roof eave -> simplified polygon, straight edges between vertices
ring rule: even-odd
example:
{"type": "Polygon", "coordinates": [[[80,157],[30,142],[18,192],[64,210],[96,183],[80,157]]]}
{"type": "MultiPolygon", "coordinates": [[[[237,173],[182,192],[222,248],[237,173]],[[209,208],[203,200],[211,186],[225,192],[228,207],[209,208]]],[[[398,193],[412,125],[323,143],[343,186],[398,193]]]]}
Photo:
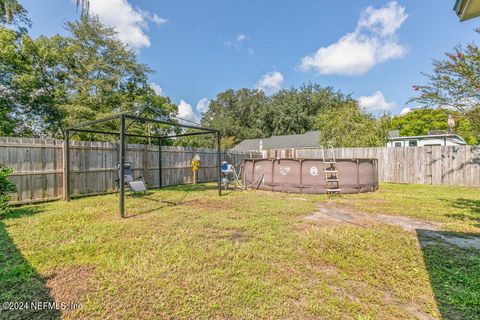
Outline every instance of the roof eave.
{"type": "Polygon", "coordinates": [[[478,0],[457,0],[454,6],[453,10],[455,11],[461,22],[480,16],[480,1],[478,0]]]}

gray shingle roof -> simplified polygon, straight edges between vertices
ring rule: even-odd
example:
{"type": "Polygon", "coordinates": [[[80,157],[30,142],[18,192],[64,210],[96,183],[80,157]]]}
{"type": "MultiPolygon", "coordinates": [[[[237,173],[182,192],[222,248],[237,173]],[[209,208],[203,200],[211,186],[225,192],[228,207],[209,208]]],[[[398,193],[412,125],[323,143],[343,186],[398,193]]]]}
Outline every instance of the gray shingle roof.
{"type": "Polygon", "coordinates": [[[291,135],[273,136],[269,138],[253,139],[247,139],[242,141],[233,148],[233,150],[259,150],[259,144],[261,140],[263,143],[263,150],[273,149],[296,148],[302,148],[319,147],[320,131],[309,131],[304,134],[291,135]]]}

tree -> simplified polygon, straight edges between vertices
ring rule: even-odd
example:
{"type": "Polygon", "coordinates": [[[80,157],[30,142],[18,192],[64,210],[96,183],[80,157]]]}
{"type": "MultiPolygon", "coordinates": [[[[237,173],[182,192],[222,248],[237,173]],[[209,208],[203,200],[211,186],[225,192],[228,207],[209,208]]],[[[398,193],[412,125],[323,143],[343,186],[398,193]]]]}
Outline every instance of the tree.
{"type": "MultiPolygon", "coordinates": [[[[236,91],[230,89],[217,95],[216,99],[212,100],[209,106],[209,110],[202,115],[202,124],[220,129],[225,145],[233,146],[244,139],[267,137],[275,135],[301,134],[316,129],[316,118],[319,113],[329,108],[339,107],[353,99],[330,87],[324,88],[317,84],[306,84],[298,88],[292,88],[280,91],[268,98],[262,90],[243,89],[236,91]]],[[[192,137],[189,141],[199,139],[192,137]]],[[[208,141],[202,140],[199,145],[208,141]]],[[[213,143],[212,139],[209,144],[213,143]]]]}
{"type": "MultiPolygon", "coordinates": [[[[414,85],[412,88],[420,94],[410,99],[409,102],[417,102],[427,106],[437,106],[441,107],[448,106],[469,118],[475,132],[476,140],[480,140],[480,49],[474,42],[465,48],[461,45],[457,45],[453,52],[446,53],[446,60],[433,60],[433,75],[424,74],[427,78],[427,83],[424,85],[414,85]]],[[[475,31],[480,34],[480,28],[475,31]]]]}
{"type": "MultiPolygon", "coordinates": [[[[201,135],[188,136],[176,139],[170,142],[172,145],[179,146],[191,147],[202,148],[216,148],[216,138],[214,134],[207,134],[201,135]]],[[[222,149],[229,149],[234,147],[238,143],[234,136],[225,136],[221,138],[221,145],[222,149]]],[[[195,130],[190,129],[185,132],[194,132],[195,130]]],[[[163,145],[168,145],[169,141],[165,141],[163,145]]]]}
{"type": "Polygon", "coordinates": [[[222,137],[234,137],[235,143],[248,138],[255,138],[262,135],[261,127],[262,125],[262,111],[267,102],[267,98],[264,93],[260,90],[241,89],[237,91],[231,89],[218,94],[216,98],[210,102],[208,111],[203,114],[201,122],[203,125],[213,127],[220,130],[222,137]]]}
{"type": "Polygon", "coordinates": [[[24,68],[24,62],[18,53],[18,47],[20,40],[20,35],[13,30],[0,27],[0,136],[8,136],[13,135],[14,131],[18,124],[14,116],[14,113],[16,105],[14,99],[12,99],[14,93],[13,88],[13,78],[15,73],[24,68]]]}
{"type": "Polygon", "coordinates": [[[321,133],[320,144],[324,146],[345,147],[355,147],[384,146],[388,136],[389,120],[390,117],[387,115],[377,118],[367,112],[363,109],[359,107],[356,101],[349,101],[339,107],[328,108],[319,114],[317,118],[317,126],[321,133]]]}
{"type": "Polygon", "coordinates": [[[306,84],[297,89],[293,88],[286,90],[282,90],[270,97],[267,107],[263,109],[263,114],[261,115],[262,123],[262,135],[266,137],[277,135],[302,134],[316,128],[315,121],[318,114],[329,108],[333,108],[338,107],[351,100],[350,96],[345,96],[340,92],[336,92],[330,87],[324,88],[317,84],[306,84]]]}
{"type": "Polygon", "coordinates": [[[0,25],[9,26],[15,27],[17,31],[21,33],[26,33],[27,29],[31,24],[31,22],[27,15],[27,11],[18,1],[14,0],[0,0],[0,25]]]}
{"type": "Polygon", "coordinates": [[[4,212],[7,206],[7,204],[10,198],[9,193],[15,192],[16,188],[15,184],[11,182],[8,178],[8,177],[13,171],[13,169],[6,166],[0,163],[0,214],[4,212]]]}
{"type": "MultiPolygon", "coordinates": [[[[30,25],[30,21],[27,15],[27,10],[16,0],[0,0],[0,22],[3,24],[13,24],[22,23],[30,25]]],[[[79,10],[82,17],[89,14],[89,10],[90,0],[76,0],[77,10],[79,10]]]]}
{"type": "Polygon", "coordinates": [[[450,110],[443,108],[437,108],[435,109],[426,107],[413,110],[406,114],[393,117],[392,119],[390,128],[393,130],[400,130],[400,134],[403,136],[426,135],[431,130],[448,130],[448,125],[447,120],[449,114],[453,115],[456,121],[456,126],[453,131],[463,137],[468,144],[477,144],[472,126],[468,118],[462,116],[459,112],[450,110]]]}
{"type": "MultiPolygon", "coordinates": [[[[66,26],[70,36],[40,37],[34,40],[25,35],[13,39],[11,34],[0,39],[0,46],[6,46],[8,50],[0,50],[0,62],[6,55],[13,62],[18,62],[17,66],[9,62],[2,77],[6,86],[4,90],[9,93],[6,104],[15,106],[15,116],[21,120],[22,126],[16,130],[26,134],[41,135],[52,137],[63,137],[63,128],[73,124],[103,117],[118,112],[148,113],[148,110],[156,110],[155,116],[176,113],[176,107],[166,98],[157,96],[148,84],[147,75],[152,72],[148,66],[137,62],[134,52],[117,39],[115,31],[101,24],[97,18],[85,16],[80,21],[68,22],[66,26]]],[[[117,129],[113,123],[103,125],[102,129],[117,129]]],[[[159,127],[151,130],[168,130],[159,127]]]]}

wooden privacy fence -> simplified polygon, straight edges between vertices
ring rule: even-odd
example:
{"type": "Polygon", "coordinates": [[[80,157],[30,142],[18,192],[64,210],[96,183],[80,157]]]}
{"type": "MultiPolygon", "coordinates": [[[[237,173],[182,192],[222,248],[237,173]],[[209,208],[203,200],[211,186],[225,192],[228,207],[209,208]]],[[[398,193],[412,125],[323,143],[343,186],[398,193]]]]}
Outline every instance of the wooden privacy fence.
{"type": "MultiPolygon", "coordinates": [[[[466,186],[480,187],[480,146],[431,146],[425,147],[381,148],[334,148],[336,158],[378,158],[379,180],[385,182],[466,186]]],[[[13,195],[11,203],[24,203],[45,201],[63,198],[63,141],[50,139],[12,138],[0,138],[0,162],[14,169],[11,180],[17,185],[17,193],[13,195]]],[[[118,144],[114,143],[71,141],[71,181],[72,195],[85,195],[111,192],[116,189],[116,164],[118,160],[118,144]]],[[[166,186],[192,182],[191,159],[197,152],[201,158],[201,165],[199,169],[199,182],[212,181],[217,178],[216,164],[216,150],[208,149],[163,146],[162,151],[162,185],[166,186]]],[[[150,188],[159,186],[158,145],[127,144],[126,161],[133,161],[135,176],[143,175],[150,188]]],[[[238,165],[242,163],[245,157],[287,158],[291,157],[306,158],[322,158],[321,149],[284,149],[259,152],[222,151],[222,159],[238,165]]]]}
{"type": "MultiPolygon", "coordinates": [[[[11,179],[17,186],[17,193],[13,194],[11,204],[17,204],[62,199],[64,195],[63,174],[63,141],[50,139],[14,138],[0,138],[0,162],[14,169],[11,179]]],[[[117,177],[116,164],[118,160],[119,148],[118,143],[71,141],[70,165],[71,171],[71,196],[98,194],[115,191],[117,186],[115,181],[117,177]]],[[[217,169],[216,150],[210,149],[183,147],[172,147],[162,146],[162,186],[174,185],[192,182],[191,160],[195,154],[199,154],[201,159],[198,175],[198,182],[204,182],[217,180],[217,169]]],[[[159,149],[156,145],[127,144],[126,161],[132,161],[134,168],[134,177],[143,175],[150,188],[159,187],[159,149]]],[[[244,157],[256,157],[260,156],[258,152],[234,152],[223,150],[222,155],[222,161],[226,160],[231,163],[241,164],[244,157]]]]}
{"type": "MultiPolygon", "coordinates": [[[[379,180],[383,182],[463,186],[480,187],[480,146],[467,145],[463,146],[438,146],[387,148],[334,148],[336,158],[378,158],[379,180]]],[[[313,149],[295,149],[267,150],[262,152],[262,156],[268,158],[323,158],[321,149],[313,149]]],[[[325,150],[326,157],[332,151],[325,150]]]]}

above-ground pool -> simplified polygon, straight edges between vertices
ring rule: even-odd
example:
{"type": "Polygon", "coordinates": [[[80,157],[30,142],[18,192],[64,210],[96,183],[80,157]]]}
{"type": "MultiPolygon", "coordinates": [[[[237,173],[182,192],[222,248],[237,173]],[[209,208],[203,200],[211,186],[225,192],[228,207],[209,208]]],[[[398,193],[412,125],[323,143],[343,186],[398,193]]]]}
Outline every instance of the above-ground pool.
{"type": "MultiPolygon", "coordinates": [[[[244,159],[244,177],[246,185],[251,185],[255,188],[274,191],[298,193],[326,193],[330,186],[325,180],[324,170],[330,167],[330,164],[324,163],[322,159],[305,159],[290,158],[286,159],[244,159]]],[[[340,193],[349,193],[370,192],[378,189],[378,159],[369,158],[367,159],[337,159],[335,164],[338,175],[340,193]]]]}

